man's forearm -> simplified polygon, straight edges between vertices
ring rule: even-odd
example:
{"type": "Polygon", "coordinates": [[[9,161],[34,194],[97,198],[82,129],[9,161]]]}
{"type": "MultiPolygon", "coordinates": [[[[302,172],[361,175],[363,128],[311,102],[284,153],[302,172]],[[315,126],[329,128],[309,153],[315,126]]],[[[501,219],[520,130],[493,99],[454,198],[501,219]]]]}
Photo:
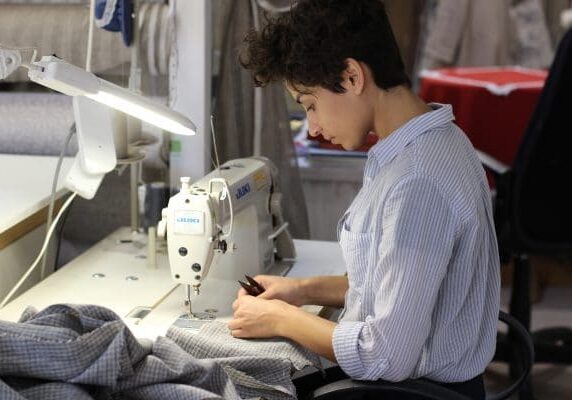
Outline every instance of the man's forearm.
{"type": "Polygon", "coordinates": [[[282,316],[278,325],[278,335],[292,340],[315,353],[333,362],[336,362],[333,346],[332,338],[336,323],[306,312],[302,309],[293,307],[290,312],[282,316]]]}
{"type": "Polygon", "coordinates": [[[343,307],[345,295],[348,289],[348,280],[346,276],[320,276],[303,279],[301,282],[302,291],[303,291],[306,304],[310,304],[326,306],[343,307]]]}

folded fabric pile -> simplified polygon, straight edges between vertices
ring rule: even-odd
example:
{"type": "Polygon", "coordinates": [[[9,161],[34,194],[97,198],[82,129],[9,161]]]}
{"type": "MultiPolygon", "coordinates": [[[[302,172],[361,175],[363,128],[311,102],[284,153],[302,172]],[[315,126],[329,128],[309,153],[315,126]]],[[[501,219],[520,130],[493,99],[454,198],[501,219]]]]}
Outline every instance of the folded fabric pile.
{"type": "Polygon", "coordinates": [[[18,323],[0,321],[0,398],[4,400],[47,400],[72,399],[81,400],[162,399],[237,399],[254,398],[291,399],[296,397],[290,378],[291,371],[316,362],[315,356],[288,342],[278,341],[248,341],[231,338],[225,325],[219,323],[207,324],[197,336],[178,328],[171,328],[167,337],[160,337],[154,342],[140,343],[116,314],[106,308],[90,305],[59,305],[51,306],[40,312],[30,308],[22,316],[18,323]]]}

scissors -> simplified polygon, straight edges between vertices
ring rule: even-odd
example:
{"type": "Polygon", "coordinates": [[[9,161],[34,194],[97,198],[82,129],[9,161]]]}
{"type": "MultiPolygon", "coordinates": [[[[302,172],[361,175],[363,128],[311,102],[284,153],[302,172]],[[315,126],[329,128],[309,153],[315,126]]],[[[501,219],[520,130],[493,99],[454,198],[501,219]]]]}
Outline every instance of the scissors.
{"type": "Polygon", "coordinates": [[[246,280],[247,278],[248,283],[238,280],[239,284],[243,287],[248,294],[252,296],[257,296],[264,292],[265,291],[264,287],[251,277],[247,275],[245,275],[246,280]]]}

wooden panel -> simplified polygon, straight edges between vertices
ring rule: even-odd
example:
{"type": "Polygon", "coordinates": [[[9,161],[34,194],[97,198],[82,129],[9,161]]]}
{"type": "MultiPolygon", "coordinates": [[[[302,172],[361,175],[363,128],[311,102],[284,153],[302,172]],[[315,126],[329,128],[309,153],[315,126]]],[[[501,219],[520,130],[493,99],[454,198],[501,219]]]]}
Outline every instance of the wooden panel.
{"type": "MultiPolygon", "coordinates": [[[[21,222],[0,234],[0,250],[4,248],[46,222],[48,211],[48,207],[44,207],[21,222]]],[[[60,209],[65,199],[61,198],[56,201],[54,207],[54,217],[60,209]]]]}

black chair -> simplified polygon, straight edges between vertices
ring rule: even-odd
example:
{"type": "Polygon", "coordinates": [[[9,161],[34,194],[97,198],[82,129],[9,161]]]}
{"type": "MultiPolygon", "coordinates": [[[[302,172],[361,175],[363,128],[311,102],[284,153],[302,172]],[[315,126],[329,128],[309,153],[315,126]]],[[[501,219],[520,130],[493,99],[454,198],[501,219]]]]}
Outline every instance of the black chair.
{"type": "MultiPolygon", "coordinates": [[[[495,178],[496,193],[494,203],[494,216],[502,262],[514,261],[514,268],[509,313],[520,321],[525,328],[530,329],[531,306],[529,290],[531,273],[529,256],[536,255],[569,260],[572,253],[572,196],[568,187],[572,180],[572,29],[561,40],[539,100],[523,136],[513,166],[507,167],[485,154],[480,153],[481,160],[487,169],[495,178]]],[[[535,350],[535,361],[566,364],[572,363],[572,330],[568,328],[552,328],[532,333],[535,350]]],[[[510,362],[511,374],[518,374],[521,367],[519,357],[506,351],[507,337],[500,337],[495,359],[510,362]]],[[[521,393],[521,398],[530,399],[532,395],[531,385],[527,384],[521,393]]]]}
{"type": "MultiPolygon", "coordinates": [[[[408,380],[396,383],[384,381],[367,382],[348,379],[344,379],[322,386],[314,391],[312,399],[319,400],[379,399],[399,399],[403,398],[410,399],[451,400],[467,400],[468,398],[454,391],[427,380],[422,379],[408,380]]],[[[498,400],[507,399],[513,394],[520,390],[522,386],[526,381],[532,368],[534,360],[534,351],[532,339],[528,331],[516,319],[501,311],[498,319],[507,325],[512,334],[511,351],[520,355],[523,362],[520,374],[509,387],[495,394],[487,394],[486,400],[498,400]]]]}

